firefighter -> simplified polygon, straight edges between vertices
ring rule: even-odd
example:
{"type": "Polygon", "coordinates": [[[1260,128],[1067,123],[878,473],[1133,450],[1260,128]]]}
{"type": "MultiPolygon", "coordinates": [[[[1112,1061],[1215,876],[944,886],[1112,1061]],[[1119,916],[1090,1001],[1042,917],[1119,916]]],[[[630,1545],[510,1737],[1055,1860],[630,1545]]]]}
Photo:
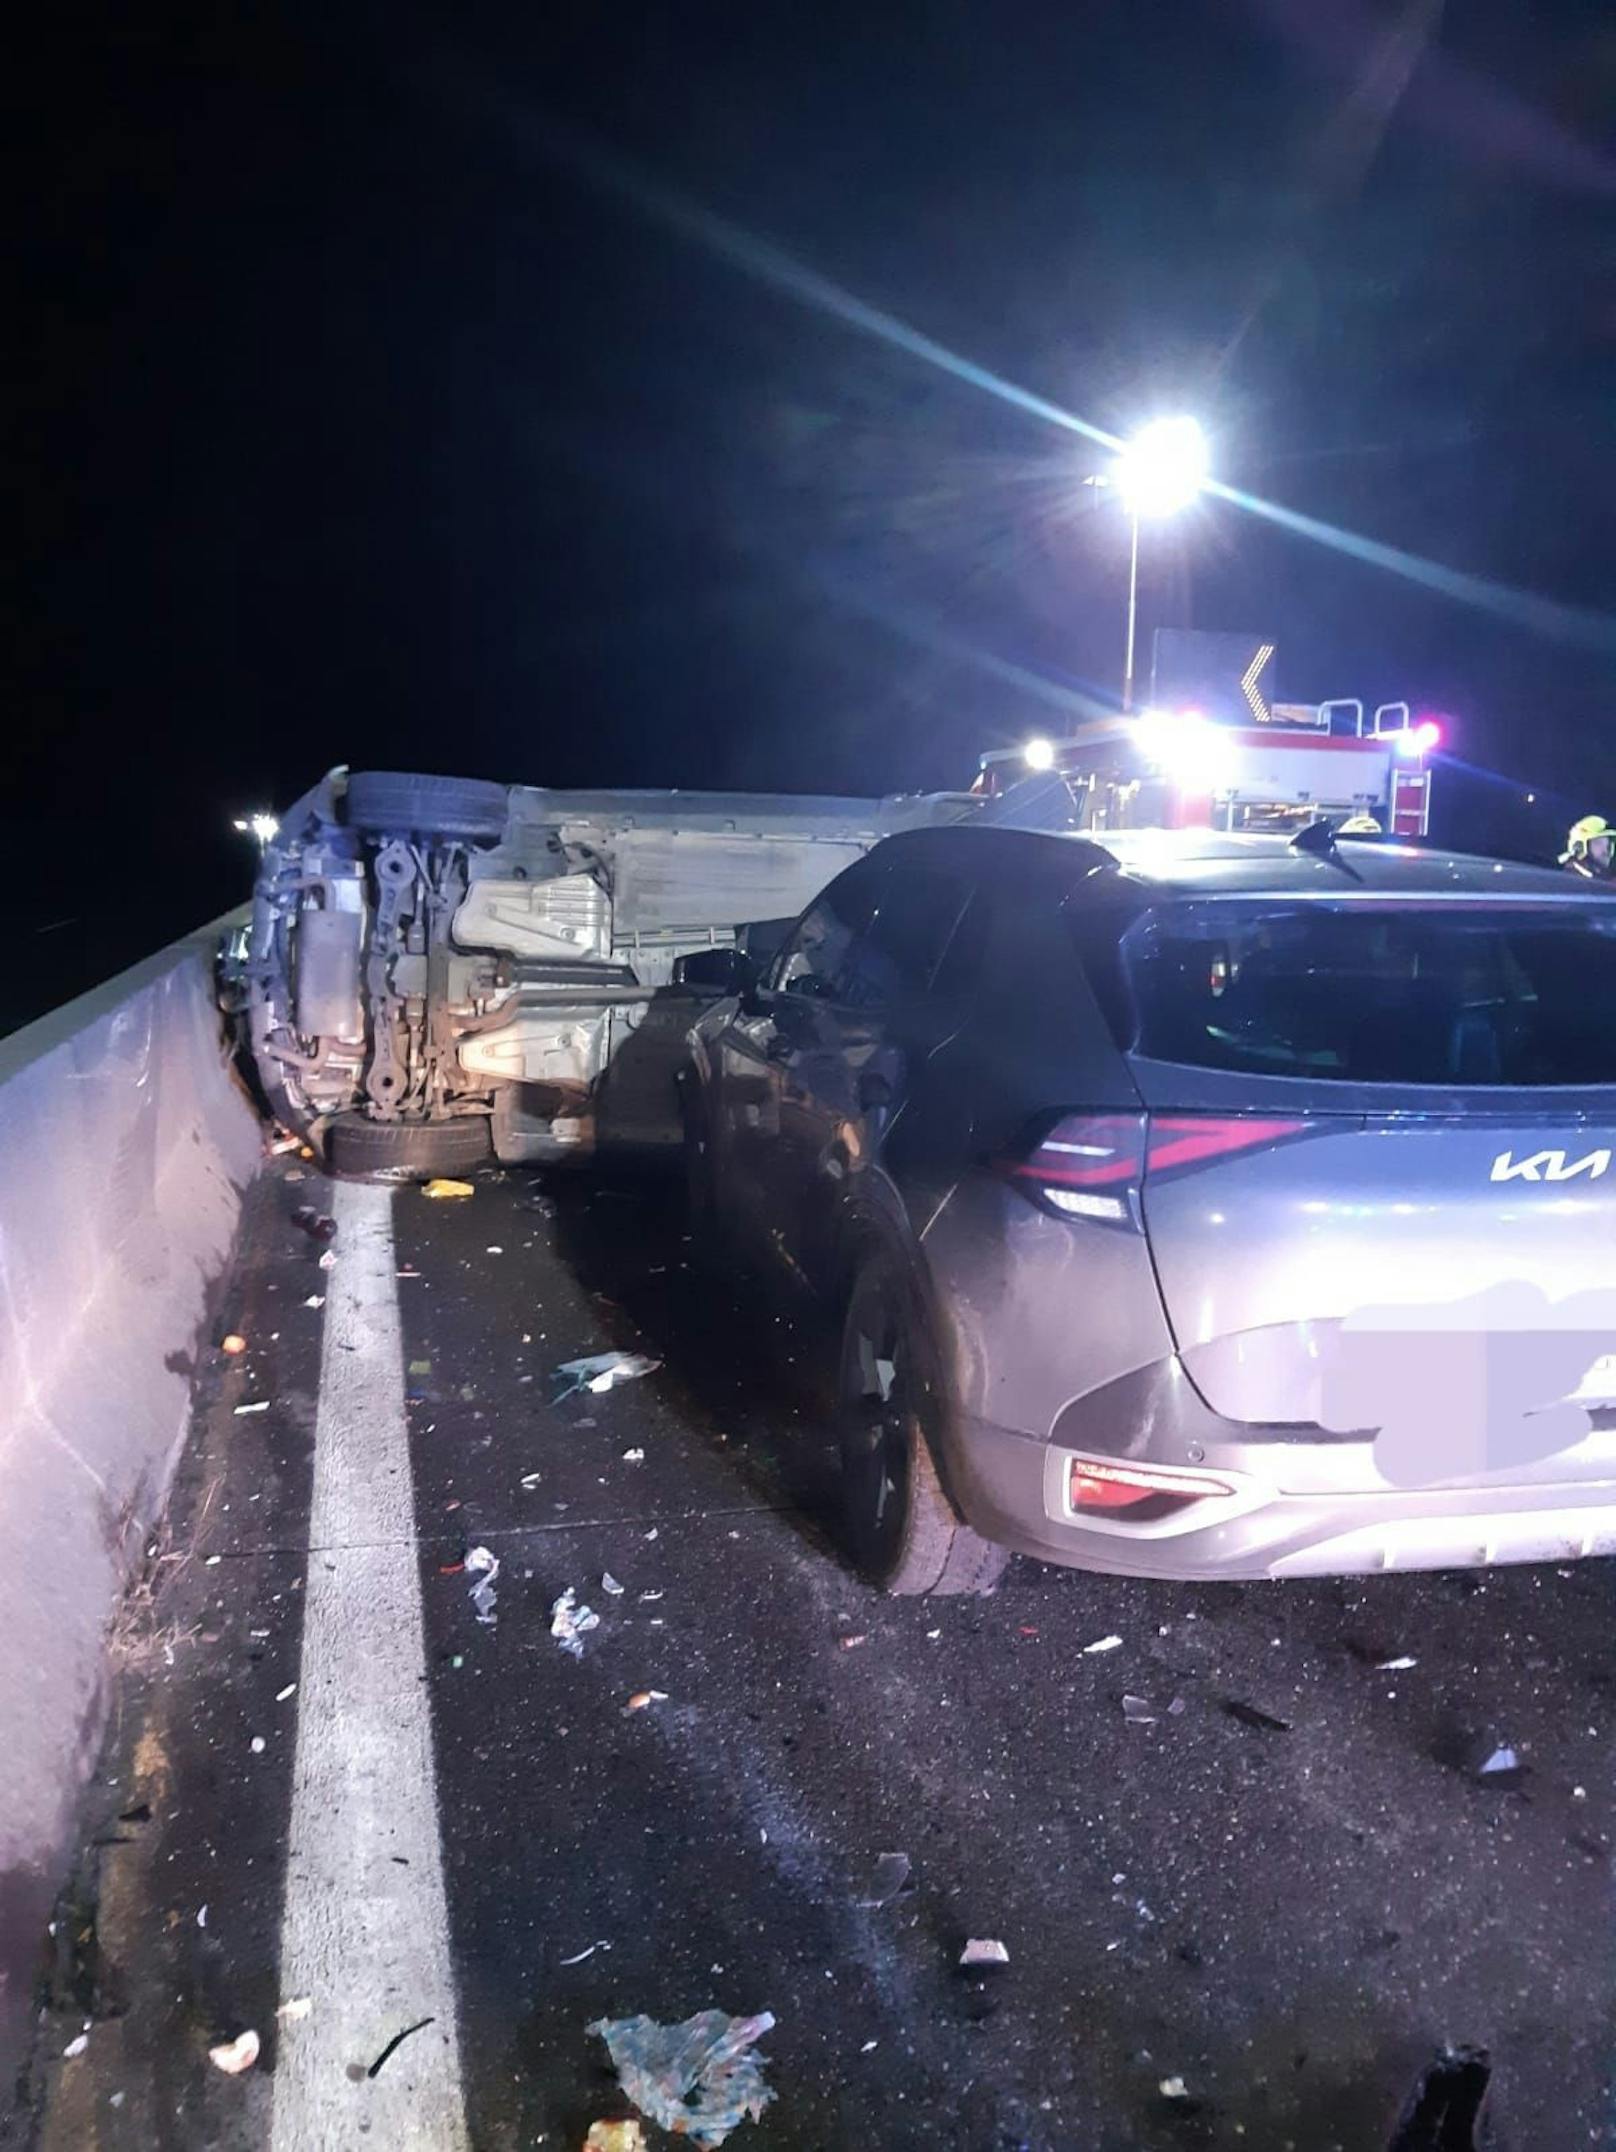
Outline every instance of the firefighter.
{"type": "Polygon", "coordinates": [[[1616,874],[1616,832],[1601,814],[1589,814],[1573,824],[1568,834],[1567,848],[1558,862],[1574,874],[1591,879],[1612,879],[1616,874]]]}

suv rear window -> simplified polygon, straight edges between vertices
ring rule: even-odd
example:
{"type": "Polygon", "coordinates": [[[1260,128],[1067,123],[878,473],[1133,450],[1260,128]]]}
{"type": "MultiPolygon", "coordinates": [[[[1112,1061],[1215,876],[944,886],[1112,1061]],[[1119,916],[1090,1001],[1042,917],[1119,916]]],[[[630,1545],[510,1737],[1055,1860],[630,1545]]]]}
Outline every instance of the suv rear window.
{"type": "Polygon", "coordinates": [[[1130,927],[1119,950],[1135,1029],[1129,1051],[1155,1060],[1234,1072],[1401,1085],[1476,1086],[1597,1085],[1616,1083],[1616,905],[1571,903],[1512,908],[1473,905],[1238,901],[1220,899],[1153,909],[1130,927]]]}

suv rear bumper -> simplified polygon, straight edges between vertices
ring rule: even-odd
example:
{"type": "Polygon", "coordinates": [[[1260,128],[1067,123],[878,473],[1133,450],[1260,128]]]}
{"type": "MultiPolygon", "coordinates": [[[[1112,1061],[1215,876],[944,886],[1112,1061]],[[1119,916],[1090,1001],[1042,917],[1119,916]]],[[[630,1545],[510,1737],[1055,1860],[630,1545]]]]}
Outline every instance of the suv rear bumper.
{"type": "Polygon", "coordinates": [[[975,1419],[958,1422],[945,1464],[949,1488],[969,1523],[985,1536],[1048,1561],[1108,1573],[1175,1579],[1340,1575],[1569,1559],[1616,1553],[1616,1455],[1608,1426],[1573,1451],[1501,1483],[1486,1479],[1427,1488],[1389,1488],[1375,1470],[1369,1440],[1333,1437],[1312,1429],[1255,1429],[1221,1419],[1202,1403],[1174,1361],[1113,1384],[1062,1412],[1048,1441],[975,1419]],[[1073,1512],[1067,1494],[1074,1457],[1159,1465],[1205,1473],[1233,1492],[1195,1501],[1152,1523],[1126,1524],[1114,1513],[1073,1512]]]}

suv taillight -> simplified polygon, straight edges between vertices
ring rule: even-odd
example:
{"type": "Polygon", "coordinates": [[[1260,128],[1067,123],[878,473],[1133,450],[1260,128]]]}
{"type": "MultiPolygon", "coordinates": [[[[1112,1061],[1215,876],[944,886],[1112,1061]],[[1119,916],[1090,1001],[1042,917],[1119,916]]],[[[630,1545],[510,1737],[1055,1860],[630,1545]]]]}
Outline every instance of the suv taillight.
{"type": "Polygon", "coordinates": [[[1043,1127],[1023,1155],[1005,1162],[1003,1170],[1033,1198],[1058,1214],[1135,1227],[1139,1222],[1139,1198],[1146,1179],[1160,1179],[1306,1134],[1311,1124],[1302,1118],[1189,1113],[1067,1114],[1043,1127]]]}
{"type": "Polygon", "coordinates": [[[1147,1117],[1142,1114],[1066,1115],[1047,1128],[1024,1157],[1006,1162],[1005,1171],[1028,1193],[1054,1212],[1115,1224],[1137,1223],[1137,1200],[1145,1162],[1147,1117]]]}

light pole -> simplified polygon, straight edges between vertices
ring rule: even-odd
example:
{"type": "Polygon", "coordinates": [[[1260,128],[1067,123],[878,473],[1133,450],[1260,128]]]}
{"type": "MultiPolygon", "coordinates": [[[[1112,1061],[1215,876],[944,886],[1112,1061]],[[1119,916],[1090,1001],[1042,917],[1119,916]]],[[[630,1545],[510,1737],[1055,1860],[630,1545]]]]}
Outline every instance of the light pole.
{"type": "Polygon", "coordinates": [[[1100,481],[1115,487],[1130,522],[1130,556],[1122,710],[1132,712],[1134,696],[1140,526],[1142,520],[1165,520],[1191,504],[1201,494],[1210,472],[1207,441],[1197,421],[1187,416],[1154,420],[1124,445],[1113,470],[1100,481]]]}

